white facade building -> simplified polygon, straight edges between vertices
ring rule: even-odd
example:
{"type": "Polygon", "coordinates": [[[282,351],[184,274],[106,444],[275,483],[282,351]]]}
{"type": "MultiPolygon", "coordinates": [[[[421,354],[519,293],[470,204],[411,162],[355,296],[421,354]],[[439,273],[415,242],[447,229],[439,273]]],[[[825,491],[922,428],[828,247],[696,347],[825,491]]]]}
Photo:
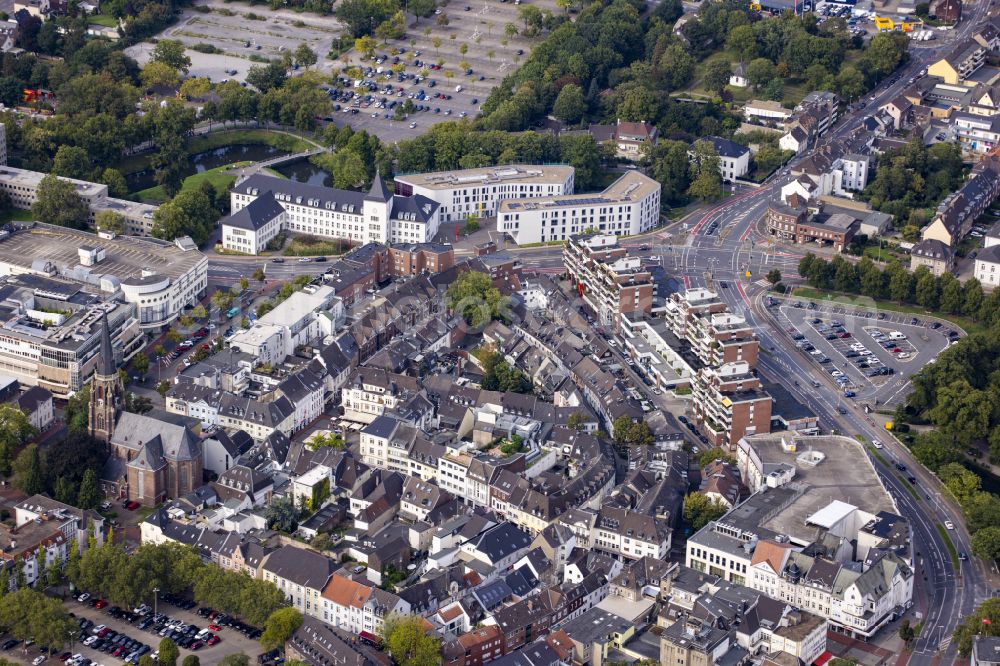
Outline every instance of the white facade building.
{"type": "Polygon", "coordinates": [[[294,293],[268,313],[261,317],[248,329],[236,331],[230,339],[230,346],[257,357],[261,362],[274,364],[282,362],[300,346],[313,344],[334,332],[344,318],[343,300],[336,296],[333,287],[323,285],[317,287],[307,286],[303,290],[294,293]]]}
{"type": "Polygon", "coordinates": [[[441,222],[462,221],[468,216],[487,217],[496,216],[500,202],[511,199],[534,198],[573,194],[575,169],[569,166],[527,165],[503,166],[396,176],[394,180],[397,192],[405,196],[421,195],[438,203],[441,222]]]}
{"type": "Polygon", "coordinates": [[[497,230],[508,233],[519,244],[567,240],[572,235],[581,233],[589,229],[596,229],[601,233],[625,236],[643,233],[658,225],[660,212],[660,183],[636,171],[628,171],[601,193],[595,193],[505,200],[500,203],[497,215],[497,230]]]}
{"type": "Polygon", "coordinates": [[[258,254],[281,230],[326,238],[346,239],[353,243],[420,243],[432,241],[437,233],[440,219],[439,206],[435,201],[421,195],[406,197],[392,194],[378,175],[368,193],[315,186],[267,175],[255,174],[239,182],[231,192],[231,215],[222,220],[222,244],[225,249],[250,254],[258,254]]]}
{"type": "Polygon", "coordinates": [[[995,287],[1000,285],[1000,245],[989,245],[978,253],[975,260],[975,266],[974,275],[980,282],[983,286],[995,287]]]}

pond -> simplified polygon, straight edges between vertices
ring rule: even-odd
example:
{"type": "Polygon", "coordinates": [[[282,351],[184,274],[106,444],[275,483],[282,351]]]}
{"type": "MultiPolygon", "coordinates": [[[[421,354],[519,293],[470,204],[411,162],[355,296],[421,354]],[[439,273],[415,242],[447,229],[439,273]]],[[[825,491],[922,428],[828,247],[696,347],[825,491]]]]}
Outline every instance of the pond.
{"type": "Polygon", "coordinates": [[[312,185],[332,187],[332,179],[328,173],[313,164],[307,159],[301,159],[281,165],[275,169],[275,170],[293,181],[312,185]]]}
{"type": "MultiPolygon", "coordinates": [[[[198,153],[189,157],[187,167],[182,174],[185,177],[236,162],[245,161],[259,161],[281,156],[289,153],[272,146],[261,144],[252,144],[248,145],[230,145],[198,153]]],[[[130,192],[134,192],[157,186],[154,169],[150,168],[128,174],[125,177],[130,192]]]]}

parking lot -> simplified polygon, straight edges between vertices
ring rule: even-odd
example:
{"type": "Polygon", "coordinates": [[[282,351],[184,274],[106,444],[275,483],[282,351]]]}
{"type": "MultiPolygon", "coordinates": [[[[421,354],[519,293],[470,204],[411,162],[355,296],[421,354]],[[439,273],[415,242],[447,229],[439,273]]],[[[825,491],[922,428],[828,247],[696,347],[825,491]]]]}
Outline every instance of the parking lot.
{"type": "MultiPolygon", "coordinates": [[[[213,0],[197,4],[211,8],[207,14],[186,8],[176,23],[156,36],[160,39],[172,39],[180,41],[189,47],[199,44],[210,44],[224,53],[207,54],[189,49],[185,52],[192,60],[190,76],[208,77],[216,83],[228,78],[243,81],[251,66],[261,63],[251,61],[251,56],[266,59],[280,57],[285,50],[293,50],[301,43],[306,43],[318,55],[320,68],[333,64],[325,59],[336,37],[342,32],[341,27],[334,17],[322,17],[314,14],[273,11],[265,7],[252,8],[248,5],[237,3],[227,4],[213,0]],[[259,19],[247,18],[251,13],[259,19]]],[[[154,44],[144,42],[127,48],[126,52],[142,65],[148,60],[154,44]]]]}
{"type": "Polygon", "coordinates": [[[902,398],[910,376],[937,356],[959,334],[941,322],[899,313],[842,305],[819,304],[791,299],[776,301],[775,313],[792,342],[815,362],[847,396],[882,403],[891,403],[902,398]]]}
{"type": "MultiPolygon", "coordinates": [[[[96,626],[103,625],[113,631],[150,647],[149,654],[155,653],[162,638],[158,632],[152,632],[152,626],[143,631],[136,624],[109,615],[110,606],[99,609],[92,606],[90,601],[82,603],[73,599],[66,602],[66,608],[80,619],[86,618],[96,626]]],[[[257,641],[249,639],[235,629],[220,627],[220,631],[214,632],[221,640],[213,646],[205,645],[195,652],[181,647],[181,659],[189,653],[197,655],[202,663],[209,664],[218,663],[224,656],[241,652],[250,656],[253,662],[262,651],[257,641]]],[[[187,611],[162,601],[157,604],[157,612],[188,625],[193,625],[199,629],[207,628],[210,621],[199,616],[194,609],[187,611]]],[[[65,651],[91,659],[92,664],[121,664],[125,653],[118,657],[82,644],[77,636],[72,645],[65,651]]],[[[41,653],[32,647],[25,651],[21,645],[4,655],[29,663],[41,653]]],[[[55,655],[44,663],[60,663],[59,655],[55,655]]],[[[94,626],[87,630],[91,636],[94,626]]]]}

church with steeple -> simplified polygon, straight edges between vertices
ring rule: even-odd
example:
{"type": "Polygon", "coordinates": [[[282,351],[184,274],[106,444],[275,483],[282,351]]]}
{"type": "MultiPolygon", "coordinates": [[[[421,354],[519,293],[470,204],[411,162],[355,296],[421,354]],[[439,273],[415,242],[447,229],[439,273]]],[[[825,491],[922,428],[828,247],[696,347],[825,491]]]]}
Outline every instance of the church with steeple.
{"type": "Polygon", "coordinates": [[[89,431],[91,436],[105,442],[109,441],[114,431],[117,419],[124,406],[124,386],[116,366],[109,326],[106,315],[101,319],[98,362],[91,388],[89,408],[89,431]]]}
{"type": "Polygon", "coordinates": [[[105,316],[101,324],[98,361],[91,387],[89,407],[89,433],[95,438],[108,443],[111,454],[102,477],[102,485],[106,494],[114,498],[134,500],[146,505],[154,505],[186,494],[203,484],[203,454],[199,421],[156,410],[143,415],[124,411],[124,386],[117,370],[110,330],[105,316]]]}
{"type": "Polygon", "coordinates": [[[368,192],[338,189],[301,183],[256,172],[238,182],[231,191],[231,215],[221,220],[223,248],[249,254],[257,254],[266,248],[267,243],[283,231],[313,235],[325,238],[345,240],[354,245],[370,243],[419,243],[432,242],[438,233],[440,222],[439,203],[421,194],[405,195],[393,193],[386,185],[380,174],[376,175],[368,192]]]}

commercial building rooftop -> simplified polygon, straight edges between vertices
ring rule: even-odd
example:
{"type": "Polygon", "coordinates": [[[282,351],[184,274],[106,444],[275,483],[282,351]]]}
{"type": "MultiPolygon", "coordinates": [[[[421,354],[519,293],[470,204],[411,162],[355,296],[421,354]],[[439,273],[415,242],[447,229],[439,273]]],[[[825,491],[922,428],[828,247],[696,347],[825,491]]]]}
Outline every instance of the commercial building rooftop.
{"type": "Polygon", "coordinates": [[[512,182],[523,183],[562,183],[573,176],[575,168],[565,165],[512,165],[403,175],[395,176],[395,182],[431,189],[447,190],[464,185],[472,186],[512,182]]]}
{"type": "MultiPolygon", "coordinates": [[[[745,438],[740,443],[741,449],[745,442],[751,446],[763,465],[787,464],[795,468],[794,483],[806,486],[805,492],[793,502],[763,519],[759,525],[775,533],[786,535],[797,541],[808,543],[815,539],[818,528],[806,525],[807,519],[835,501],[846,502],[870,513],[882,512],[899,513],[892,499],[885,490],[869,461],[862,445],[854,439],[840,436],[799,436],[786,432],[770,435],[757,435],[745,438]],[[789,441],[794,439],[796,446],[794,451],[786,451],[782,439],[789,441]]],[[[778,488],[764,493],[764,497],[775,492],[778,488]]]]}
{"type": "Polygon", "coordinates": [[[558,208],[570,206],[605,205],[628,203],[641,200],[659,189],[660,183],[636,171],[628,171],[600,193],[593,193],[531,198],[521,198],[502,201],[499,208],[500,212],[518,212],[524,210],[535,210],[541,208],[558,208]]]}
{"type": "Polygon", "coordinates": [[[100,276],[110,276],[121,282],[131,278],[143,277],[153,273],[174,279],[184,276],[207,258],[198,250],[181,250],[175,243],[149,238],[118,236],[113,239],[103,238],[88,232],[39,223],[13,232],[0,240],[0,267],[4,264],[17,268],[17,273],[26,270],[37,274],[56,275],[96,285],[100,276]],[[105,258],[91,266],[81,266],[78,251],[82,246],[105,250],[105,258]]]}

